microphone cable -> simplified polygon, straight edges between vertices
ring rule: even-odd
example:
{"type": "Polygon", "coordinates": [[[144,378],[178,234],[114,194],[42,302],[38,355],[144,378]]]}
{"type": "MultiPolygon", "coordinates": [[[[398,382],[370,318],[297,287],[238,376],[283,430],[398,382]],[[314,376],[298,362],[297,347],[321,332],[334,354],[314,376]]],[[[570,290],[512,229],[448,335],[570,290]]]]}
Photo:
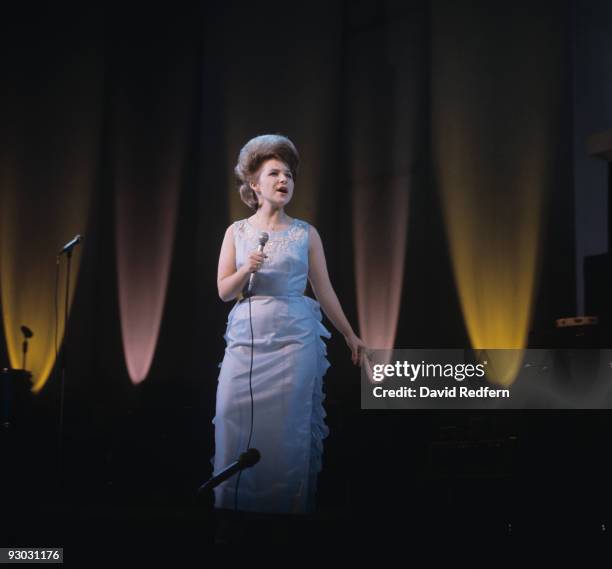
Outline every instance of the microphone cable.
{"type": "MultiPolygon", "coordinates": [[[[251,406],[251,415],[249,436],[245,451],[246,453],[250,447],[253,432],[254,422],[254,402],[252,386],[252,377],[254,354],[254,337],[252,317],[252,306],[251,302],[252,292],[251,288],[254,277],[254,273],[251,273],[247,287],[247,296],[249,304],[249,320],[251,336],[251,351],[249,375],[249,386],[251,406]]],[[[258,241],[259,243],[259,252],[263,253],[265,245],[269,239],[269,233],[262,231],[259,235],[258,241]]],[[[234,509],[235,513],[238,509],[238,492],[242,471],[242,469],[238,475],[235,490],[234,509]]]]}
{"type": "MultiPolygon", "coordinates": [[[[254,402],[252,386],[252,377],[254,354],[254,336],[252,318],[252,314],[251,295],[248,296],[249,310],[249,318],[251,337],[251,351],[249,375],[249,385],[251,408],[250,430],[245,452],[249,449],[253,433],[254,421],[254,402]]],[[[234,512],[237,513],[238,509],[238,492],[242,471],[240,469],[238,476],[235,489],[234,512]]]]}

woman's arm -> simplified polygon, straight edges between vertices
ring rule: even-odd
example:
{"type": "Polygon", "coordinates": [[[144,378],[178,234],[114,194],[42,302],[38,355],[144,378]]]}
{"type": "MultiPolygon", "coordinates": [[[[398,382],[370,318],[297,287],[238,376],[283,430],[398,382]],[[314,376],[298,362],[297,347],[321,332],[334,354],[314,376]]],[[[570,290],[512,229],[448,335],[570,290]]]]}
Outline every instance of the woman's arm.
{"type": "Polygon", "coordinates": [[[228,302],[236,298],[243,289],[249,277],[249,273],[244,264],[239,270],[236,270],[235,249],[232,224],[226,230],[222,245],[219,259],[217,283],[219,296],[224,302],[228,302]]]}
{"type": "Polygon", "coordinates": [[[309,280],[315,295],[326,315],[335,327],[344,337],[352,353],[352,359],[354,364],[360,363],[363,351],[366,347],[364,343],[354,332],[343,311],[339,301],[330,281],[322,243],[318,231],[311,225],[309,231],[309,280]]]}
{"type": "Polygon", "coordinates": [[[231,224],[226,231],[222,245],[219,259],[217,283],[219,296],[225,303],[235,299],[243,290],[249,278],[250,274],[258,271],[264,261],[266,255],[256,250],[251,252],[244,263],[237,271],[236,266],[236,259],[233,230],[233,226],[231,224]]]}

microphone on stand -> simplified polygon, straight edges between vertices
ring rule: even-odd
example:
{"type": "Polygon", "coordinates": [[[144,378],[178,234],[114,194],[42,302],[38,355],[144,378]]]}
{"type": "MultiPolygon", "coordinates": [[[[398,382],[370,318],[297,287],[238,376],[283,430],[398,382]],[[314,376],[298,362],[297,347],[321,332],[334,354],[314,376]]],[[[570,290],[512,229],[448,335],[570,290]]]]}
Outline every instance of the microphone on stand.
{"type": "MultiPolygon", "coordinates": [[[[259,236],[259,243],[258,252],[263,252],[265,244],[268,242],[269,236],[267,232],[261,232],[259,236]]],[[[245,298],[252,295],[252,288],[255,275],[254,272],[250,274],[246,292],[244,295],[245,298]]]]}
{"type": "Polygon", "coordinates": [[[232,463],[216,475],[211,478],[198,489],[198,495],[214,488],[238,472],[253,466],[258,463],[261,457],[260,452],[254,448],[249,448],[248,450],[240,454],[238,460],[232,463]]]}
{"type": "Polygon", "coordinates": [[[62,255],[63,254],[71,252],[74,247],[81,242],[82,238],[81,234],[77,234],[72,240],[65,244],[63,248],[59,251],[58,256],[58,257],[62,255]]]}
{"type": "Polygon", "coordinates": [[[28,351],[28,340],[33,337],[33,333],[31,329],[24,325],[23,324],[20,328],[24,338],[22,345],[22,350],[23,354],[22,361],[22,370],[26,371],[26,355],[28,351]]]}

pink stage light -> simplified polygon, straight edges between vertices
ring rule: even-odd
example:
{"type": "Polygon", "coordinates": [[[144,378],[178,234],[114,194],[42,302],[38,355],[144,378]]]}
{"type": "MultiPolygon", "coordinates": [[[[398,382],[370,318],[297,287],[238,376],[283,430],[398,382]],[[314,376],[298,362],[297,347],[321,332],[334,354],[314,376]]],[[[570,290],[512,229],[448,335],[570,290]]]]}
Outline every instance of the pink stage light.
{"type": "Polygon", "coordinates": [[[121,329],[126,365],[131,381],[135,384],[142,382],[148,375],[153,359],[159,334],[172,258],[177,210],[178,194],[177,176],[168,176],[163,184],[158,178],[155,187],[146,184],[145,180],[130,179],[127,175],[118,186],[116,206],[116,243],[118,270],[118,286],[121,329]],[[141,189],[152,188],[150,192],[141,189]]]}

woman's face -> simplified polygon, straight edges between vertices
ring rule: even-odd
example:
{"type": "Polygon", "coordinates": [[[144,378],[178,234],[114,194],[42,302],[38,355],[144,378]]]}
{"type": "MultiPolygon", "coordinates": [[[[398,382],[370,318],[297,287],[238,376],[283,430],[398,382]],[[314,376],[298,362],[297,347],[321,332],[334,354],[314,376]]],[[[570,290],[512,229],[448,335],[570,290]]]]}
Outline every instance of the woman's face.
{"type": "Polygon", "coordinates": [[[288,204],[292,197],[294,188],[294,182],[292,173],[287,164],[276,159],[269,159],[262,164],[257,177],[257,181],[251,183],[251,187],[257,195],[261,204],[267,202],[276,208],[283,207],[288,204]]]}

